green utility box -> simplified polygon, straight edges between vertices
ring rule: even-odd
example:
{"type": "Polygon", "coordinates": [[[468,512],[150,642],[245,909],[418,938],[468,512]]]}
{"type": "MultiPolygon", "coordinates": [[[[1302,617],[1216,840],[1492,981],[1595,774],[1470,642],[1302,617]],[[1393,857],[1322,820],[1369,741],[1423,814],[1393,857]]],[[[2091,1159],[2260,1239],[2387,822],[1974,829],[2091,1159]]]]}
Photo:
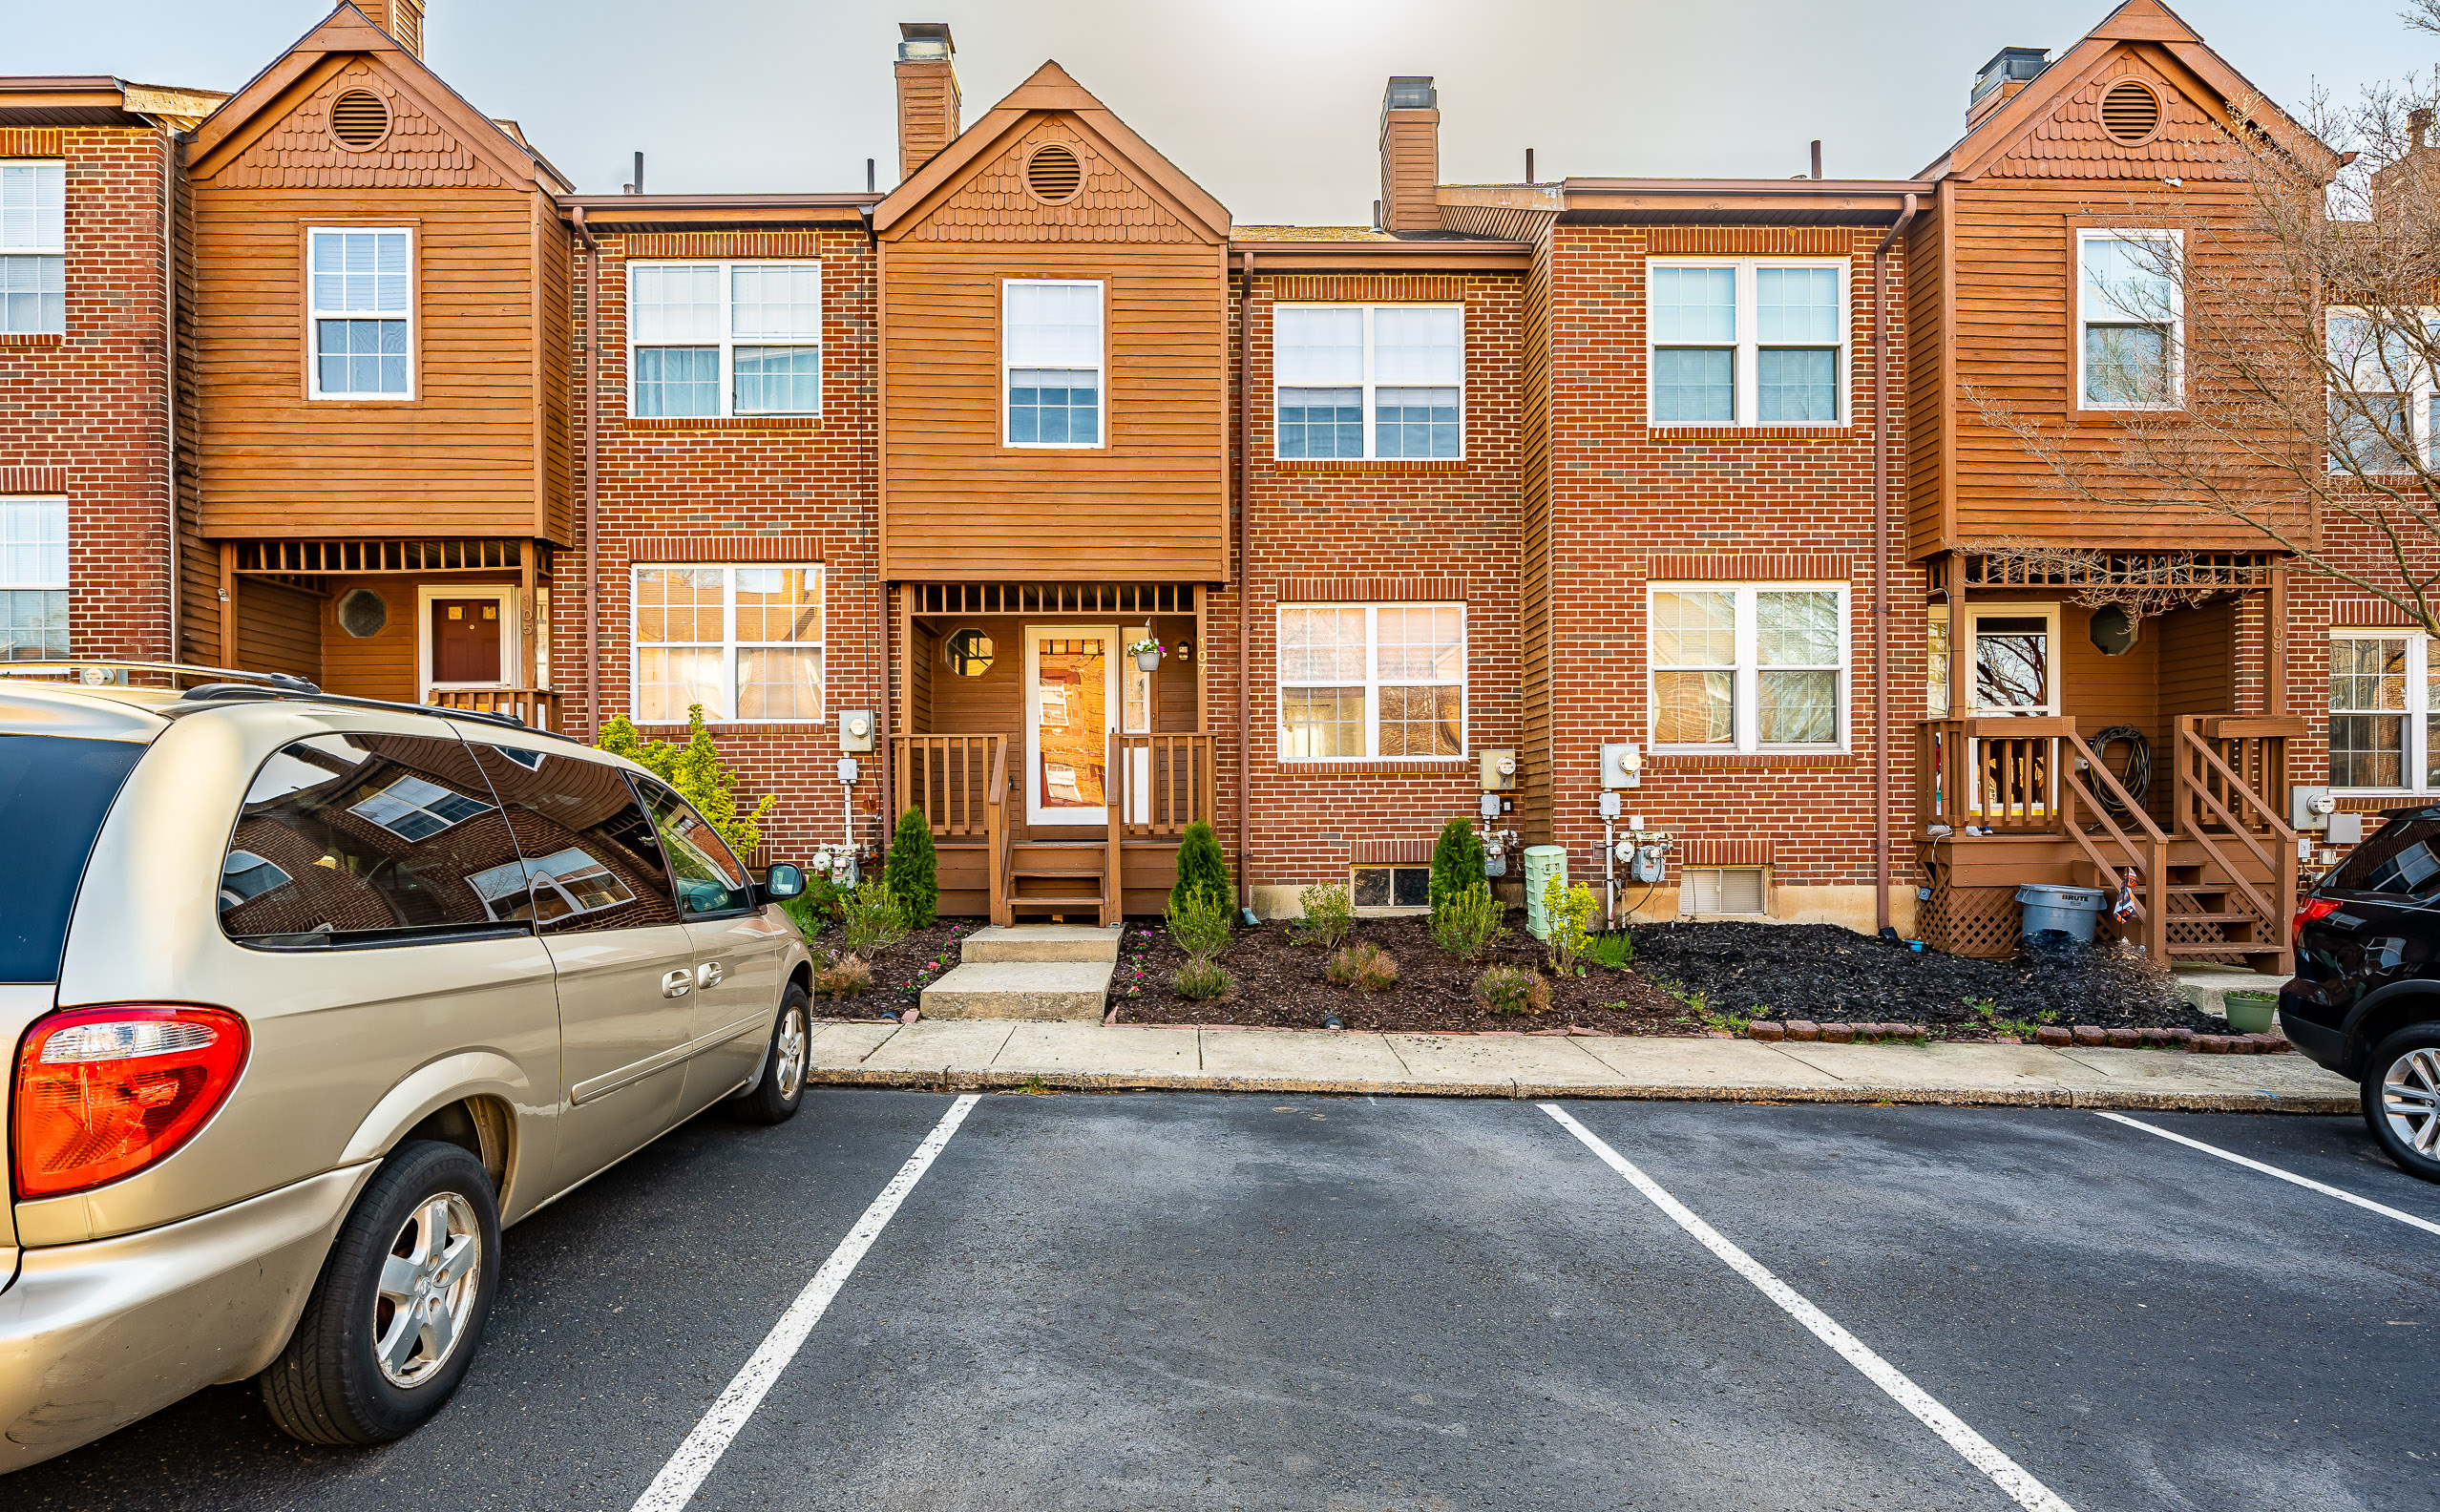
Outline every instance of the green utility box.
{"type": "Polygon", "coordinates": [[[1547,939],[1550,928],[1545,901],[1548,882],[1555,877],[1564,891],[1567,885],[1567,852],[1563,847],[1552,845],[1527,847],[1524,852],[1525,885],[1528,932],[1537,938],[1547,939]]]}

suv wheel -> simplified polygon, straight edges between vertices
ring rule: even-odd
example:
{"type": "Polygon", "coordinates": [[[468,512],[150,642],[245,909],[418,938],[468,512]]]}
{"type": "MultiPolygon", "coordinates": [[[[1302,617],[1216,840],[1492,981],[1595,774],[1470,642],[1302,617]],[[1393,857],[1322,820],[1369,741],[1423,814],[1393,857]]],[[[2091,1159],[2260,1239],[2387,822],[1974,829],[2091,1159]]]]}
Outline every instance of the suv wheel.
{"type": "Polygon", "coordinates": [[[261,1379],[263,1397],[273,1420],[289,1435],[314,1444],[366,1444],[400,1438],[436,1412],[454,1392],[477,1349],[499,1275],[501,1245],[495,1196],[482,1164],[455,1144],[419,1141],[399,1145],[374,1175],[343,1227],[287,1346],[261,1379]]]}
{"type": "Polygon", "coordinates": [[[2400,1030],[2384,1040],[2367,1061],[2362,1084],[2362,1105],[2366,1124],[2391,1160],[2408,1172],[2428,1181],[2440,1182],[2440,1023],[2423,1023],[2400,1030]]]}
{"type": "Polygon", "coordinates": [[[784,994],[767,1050],[762,1076],[751,1089],[730,1100],[727,1105],[737,1119],[751,1124],[775,1124],[792,1118],[802,1101],[810,1054],[810,998],[803,987],[792,983],[784,994]]]}

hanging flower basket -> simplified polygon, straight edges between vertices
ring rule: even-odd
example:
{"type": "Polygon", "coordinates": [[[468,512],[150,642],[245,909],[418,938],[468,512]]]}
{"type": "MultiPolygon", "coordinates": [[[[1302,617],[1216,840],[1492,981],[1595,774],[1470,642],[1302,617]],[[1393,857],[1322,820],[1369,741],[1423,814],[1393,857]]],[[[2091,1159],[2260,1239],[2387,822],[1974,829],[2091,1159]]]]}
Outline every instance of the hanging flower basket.
{"type": "Polygon", "coordinates": [[[1147,639],[1133,642],[1126,648],[1140,669],[1146,672],[1156,672],[1166,653],[1162,643],[1156,640],[1147,639]]]}

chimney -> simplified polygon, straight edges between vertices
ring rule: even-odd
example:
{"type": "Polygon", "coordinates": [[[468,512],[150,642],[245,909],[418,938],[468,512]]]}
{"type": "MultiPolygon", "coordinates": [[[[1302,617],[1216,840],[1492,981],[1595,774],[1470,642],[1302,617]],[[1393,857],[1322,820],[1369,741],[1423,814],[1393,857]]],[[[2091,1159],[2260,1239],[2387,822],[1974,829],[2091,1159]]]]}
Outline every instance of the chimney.
{"type": "Polygon", "coordinates": [[[2004,47],[1978,72],[1969,95],[1967,123],[1969,130],[2047,68],[2050,56],[2047,49],[2024,47],[2004,47]]]}
{"type": "Polygon", "coordinates": [[[1431,76],[1392,76],[1388,81],[1382,107],[1379,142],[1381,178],[1381,228],[1398,235],[1438,230],[1441,227],[1436,196],[1438,180],[1437,136],[1438,121],[1437,94],[1431,76]]]}
{"type": "Polygon", "coordinates": [[[420,59],[423,55],[425,0],[354,0],[360,10],[376,26],[383,30],[406,52],[420,59]]]}
{"type": "Polygon", "coordinates": [[[954,68],[954,42],[946,23],[901,23],[895,73],[901,181],[908,178],[958,136],[961,99],[954,68]]]}

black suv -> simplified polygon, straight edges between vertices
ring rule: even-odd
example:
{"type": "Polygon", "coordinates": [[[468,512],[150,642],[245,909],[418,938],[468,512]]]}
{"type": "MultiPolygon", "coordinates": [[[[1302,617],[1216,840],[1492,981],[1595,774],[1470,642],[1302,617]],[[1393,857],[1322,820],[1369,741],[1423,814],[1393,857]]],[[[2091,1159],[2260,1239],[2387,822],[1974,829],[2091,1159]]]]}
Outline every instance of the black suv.
{"type": "Polygon", "coordinates": [[[2279,1021],[2297,1049],[2317,1062],[2361,1083],[2363,1111],[2371,1131],[2396,1164],[2415,1176],[2440,1183],[2440,806],[2387,810],[2384,824],[2311,893],[2296,916],[2297,975],[2282,990],[2279,1021]]]}

